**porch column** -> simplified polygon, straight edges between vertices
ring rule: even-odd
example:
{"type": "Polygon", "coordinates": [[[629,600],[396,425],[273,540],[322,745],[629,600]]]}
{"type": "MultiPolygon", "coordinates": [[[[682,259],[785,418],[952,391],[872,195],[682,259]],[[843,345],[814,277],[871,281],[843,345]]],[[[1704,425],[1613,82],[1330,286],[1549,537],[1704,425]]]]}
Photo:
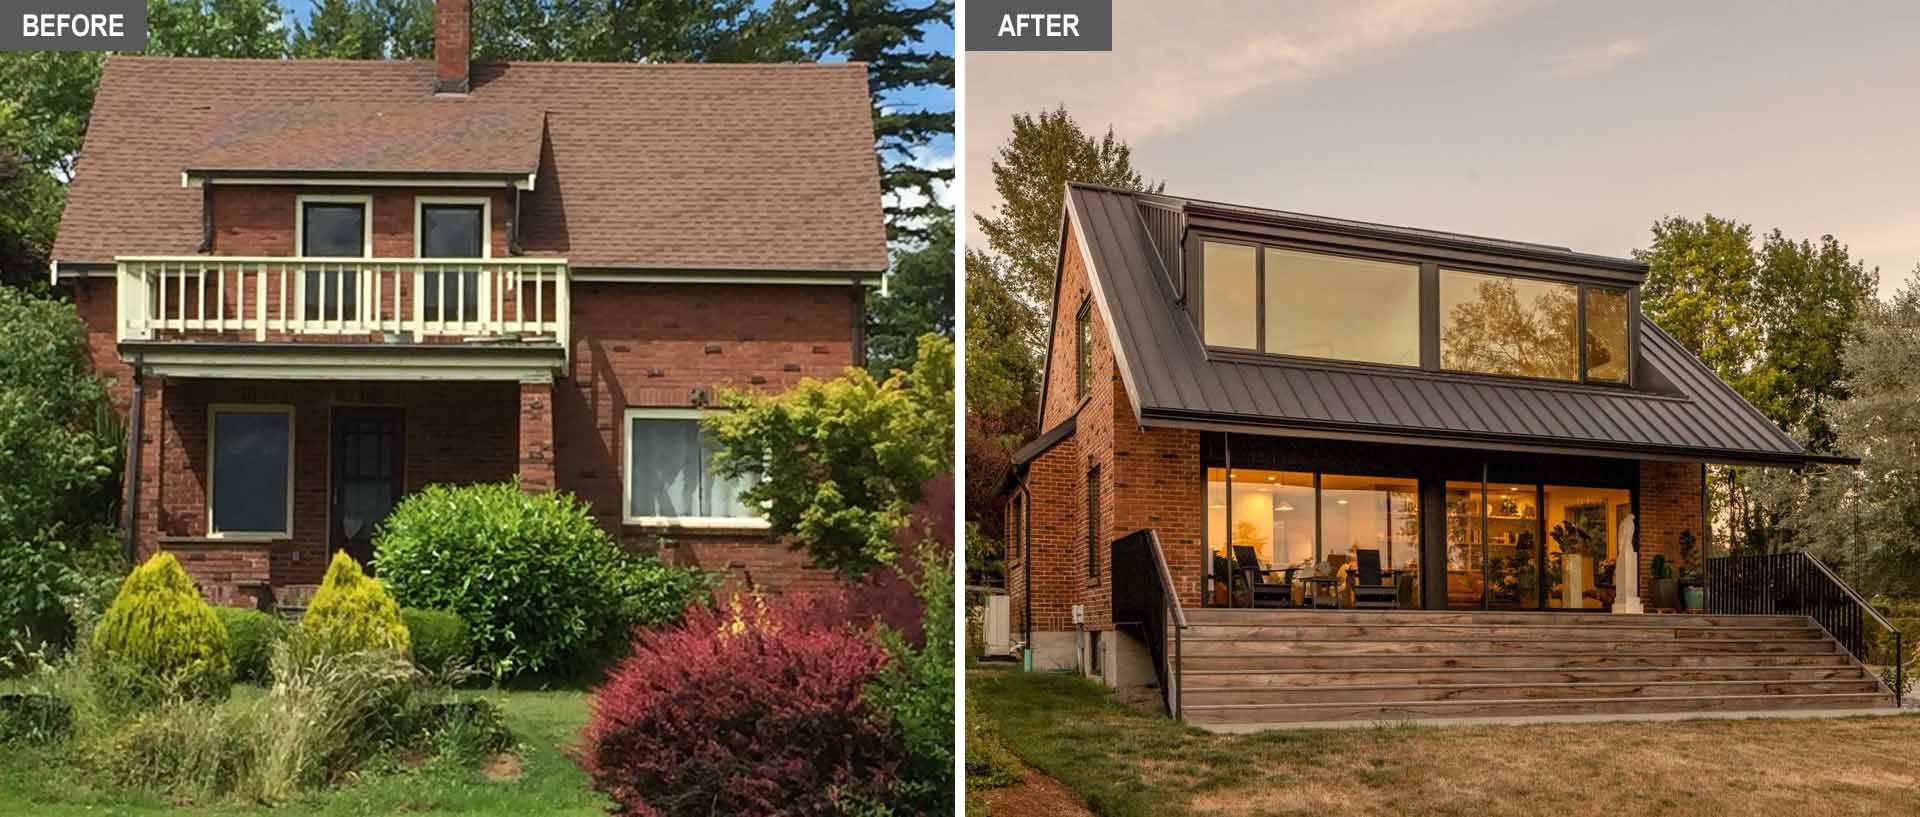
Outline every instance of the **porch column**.
{"type": "Polygon", "coordinates": [[[520,384],[518,420],[518,472],[522,489],[529,492],[543,492],[552,490],[555,486],[554,443],[552,416],[553,383],[549,382],[524,382],[520,384]]]}

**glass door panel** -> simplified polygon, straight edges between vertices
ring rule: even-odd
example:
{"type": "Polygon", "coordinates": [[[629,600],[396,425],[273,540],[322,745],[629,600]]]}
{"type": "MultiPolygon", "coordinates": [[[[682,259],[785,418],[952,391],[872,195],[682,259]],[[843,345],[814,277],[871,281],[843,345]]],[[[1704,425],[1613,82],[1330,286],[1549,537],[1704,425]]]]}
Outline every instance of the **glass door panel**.
{"type": "Polygon", "coordinates": [[[1614,569],[1618,550],[1617,538],[1622,524],[1631,509],[1631,492],[1624,489],[1583,488],[1548,485],[1544,490],[1548,539],[1545,559],[1548,579],[1547,606],[1554,609],[1609,609],[1613,601],[1615,585],[1614,569]]]}
{"type": "Polygon", "coordinates": [[[1456,609],[1480,609],[1485,605],[1486,595],[1485,569],[1487,558],[1487,549],[1483,538],[1485,505],[1480,483],[1450,481],[1445,484],[1446,518],[1446,607],[1456,609]]]}
{"type": "Polygon", "coordinates": [[[1418,484],[1416,479],[1322,474],[1320,500],[1322,546],[1319,561],[1335,579],[1341,606],[1353,606],[1360,595],[1391,600],[1396,607],[1417,607],[1419,541],[1418,484]]]}
{"type": "Polygon", "coordinates": [[[1540,526],[1537,486],[1490,484],[1486,512],[1488,608],[1493,609],[1511,609],[1530,610],[1539,608],[1541,567],[1540,526]]]}
{"type": "Polygon", "coordinates": [[[1229,476],[1227,469],[1208,468],[1208,574],[1212,581],[1207,603],[1218,606],[1251,606],[1257,594],[1264,605],[1294,602],[1286,568],[1311,566],[1315,556],[1314,488],[1311,473],[1234,468],[1229,476]]]}

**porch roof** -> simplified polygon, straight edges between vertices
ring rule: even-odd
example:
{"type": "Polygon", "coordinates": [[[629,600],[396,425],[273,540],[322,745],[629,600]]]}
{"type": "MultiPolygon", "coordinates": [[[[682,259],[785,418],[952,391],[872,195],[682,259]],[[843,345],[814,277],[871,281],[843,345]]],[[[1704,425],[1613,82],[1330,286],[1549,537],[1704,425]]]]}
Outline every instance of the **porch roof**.
{"type": "Polygon", "coordinates": [[[1775,465],[1854,460],[1809,454],[1651,321],[1642,321],[1640,362],[1635,381],[1652,386],[1632,390],[1297,359],[1225,359],[1208,355],[1189,313],[1177,304],[1170,280],[1160,272],[1133,193],[1074,183],[1068,190],[1066,214],[1081,248],[1134,411],[1141,424],[1259,433],[1487,449],[1775,465]]]}

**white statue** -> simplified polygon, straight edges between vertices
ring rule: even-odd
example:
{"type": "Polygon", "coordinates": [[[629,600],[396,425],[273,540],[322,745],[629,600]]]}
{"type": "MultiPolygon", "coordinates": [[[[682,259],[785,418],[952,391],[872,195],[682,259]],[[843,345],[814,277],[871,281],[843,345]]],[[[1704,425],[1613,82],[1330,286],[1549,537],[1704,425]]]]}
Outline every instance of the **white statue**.
{"type": "Polygon", "coordinates": [[[1644,609],[1639,593],[1638,559],[1635,544],[1635,517],[1629,513],[1620,526],[1617,542],[1616,581],[1616,594],[1612,612],[1620,614],[1642,614],[1644,609]]]}

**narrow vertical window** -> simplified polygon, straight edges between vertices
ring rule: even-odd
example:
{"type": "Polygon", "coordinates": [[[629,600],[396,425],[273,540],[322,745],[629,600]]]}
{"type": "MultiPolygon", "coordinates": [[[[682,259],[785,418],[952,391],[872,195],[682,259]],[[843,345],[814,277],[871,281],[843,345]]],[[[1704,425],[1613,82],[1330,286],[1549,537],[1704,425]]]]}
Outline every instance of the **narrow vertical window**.
{"type": "Polygon", "coordinates": [[[1079,309],[1076,319],[1076,399],[1085,398],[1090,391],[1092,372],[1092,356],[1091,299],[1087,298],[1079,309]]]}
{"type": "Polygon", "coordinates": [[[1208,241],[1202,246],[1202,330],[1206,346],[1257,349],[1258,293],[1256,249],[1251,246],[1208,241]]]}
{"type": "Polygon", "coordinates": [[[1589,382],[1628,383],[1630,367],[1628,294],[1626,290],[1590,286],[1585,288],[1585,379],[1589,382]]]}
{"type": "Polygon", "coordinates": [[[1101,527],[1099,499],[1100,487],[1100,471],[1096,465],[1087,472],[1087,509],[1088,531],[1087,574],[1089,578],[1097,578],[1099,574],[1099,550],[1101,535],[1101,527]]]}

